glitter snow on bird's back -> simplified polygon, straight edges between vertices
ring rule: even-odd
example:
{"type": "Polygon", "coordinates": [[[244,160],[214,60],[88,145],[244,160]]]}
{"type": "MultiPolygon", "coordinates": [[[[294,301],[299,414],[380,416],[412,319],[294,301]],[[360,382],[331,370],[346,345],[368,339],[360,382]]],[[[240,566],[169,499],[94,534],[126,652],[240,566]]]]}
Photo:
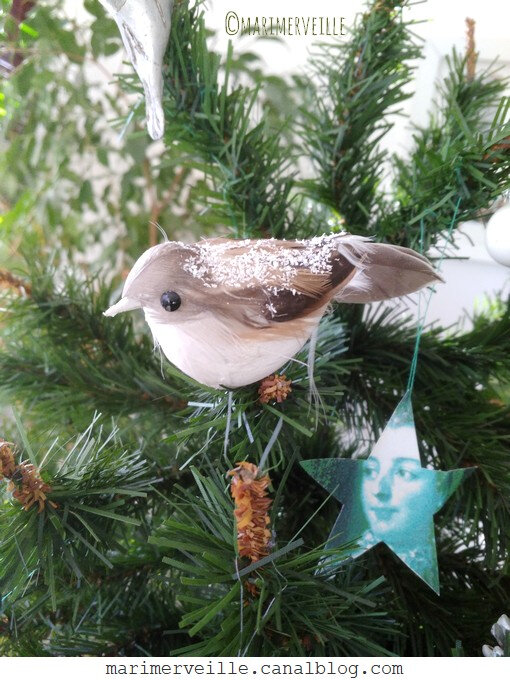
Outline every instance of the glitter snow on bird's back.
{"type": "Polygon", "coordinates": [[[294,285],[297,273],[304,270],[311,274],[327,276],[332,272],[332,258],[338,252],[341,239],[348,234],[326,234],[306,240],[286,241],[271,239],[234,241],[226,239],[204,240],[191,246],[191,253],[183,264],[184,270],[193,277],[201,280],[206,287],[215,288],[222,286],[231,289],[240,289],[255,286],[265,286],[270,293],[282,290],[298,292],[294,285]]]}

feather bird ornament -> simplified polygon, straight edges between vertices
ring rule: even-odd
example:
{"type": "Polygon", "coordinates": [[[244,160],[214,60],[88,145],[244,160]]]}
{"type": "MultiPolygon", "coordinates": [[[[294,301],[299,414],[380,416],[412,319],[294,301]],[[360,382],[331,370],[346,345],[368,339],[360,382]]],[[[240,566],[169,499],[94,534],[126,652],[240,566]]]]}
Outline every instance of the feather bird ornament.
{"type": "Polygon", "coordinates": [[[367,303],[408,294],[440,279],[426,258],[407,248],[373,242],[366,238],[343,233],[291,241],[268,239],[256,240],[206,239],[193,244],[168,241],[147,250],[134,265],[125,282],[121,300],[103,313],[109,316],[141,307],[155,340],[169,360],[185,373],[206,386],[235,388],[260,380],[278,369],[298,352],[315,331],[330,302],[367,303]]]}
{"type": "Polygon", "coordinates": [[[157,140],[163,136],[164,126],[164,115],[162,105],[163,85],[162,70],[164,53],[167,45],[170,31],[173,0],[100,0],[101,4],[107,9],[117,24],[125,47],[131,61],[143,85],[146,103],[146,114],[148,131],[152,139],[157,140]]]}

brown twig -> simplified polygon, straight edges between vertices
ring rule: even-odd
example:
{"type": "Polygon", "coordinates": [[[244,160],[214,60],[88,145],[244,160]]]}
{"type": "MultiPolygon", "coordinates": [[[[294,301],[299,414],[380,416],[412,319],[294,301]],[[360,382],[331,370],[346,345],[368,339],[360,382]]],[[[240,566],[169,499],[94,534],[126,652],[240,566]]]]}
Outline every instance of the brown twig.
{"type": "MultiPolygon", "coordinates": [[[[19,24],[25,20],[27,14],[36,4],[35,0],[13,0],[9,14],[10,20],[7,30],[7,40],[15,43],[19,35],[19,24]]],[[[13,71],[16,67],[20,65],[24,58],[22,51],[16,48],[11,51],[0,53],[0,62],[2,69],[7,75],[13,71]]]]}
{"type": "Polygon", "coordinates": [[[475,50],[475,20],[467,17],[465,20],[467,27],[466,65],[466,77],[468,82],[473,82],[475,75],[478,54],[475,50]]]}
{"type": "Polygon", "coordinates": [[[148,225],[148,234],[149,246],[151,247],[157,244],[157,225],[159,217],[174,199],[181,184],[185,173],[184,167],[177,171],[168,189],[160,200],[158,199],[157,190],[153,180],[151,164],[148,158],[145,158],[143,164],[143,171],[150,202],[150,213],[148,225]]]}
{"type": "Polygon", "coordinates": [[[14,275],[7,270],[0,269],[0,287],[9,288],[17,291],[18,293],[30,296],[32,291],[30,284],[22,279],[14,275]]]}

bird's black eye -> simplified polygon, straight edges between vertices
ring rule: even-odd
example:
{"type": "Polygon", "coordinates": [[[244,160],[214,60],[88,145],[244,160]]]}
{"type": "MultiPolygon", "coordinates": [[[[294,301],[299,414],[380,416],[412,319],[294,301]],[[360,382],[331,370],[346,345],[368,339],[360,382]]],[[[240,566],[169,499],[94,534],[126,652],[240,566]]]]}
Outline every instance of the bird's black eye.
{"type": "Polygon", "coordinates": [[[161,296],[160,301],[162,306],[165,310],[170,312],[175,311],[180,307],[181,303],[181,299],[178,293],[171,291],[165,291],[161,296]]]}

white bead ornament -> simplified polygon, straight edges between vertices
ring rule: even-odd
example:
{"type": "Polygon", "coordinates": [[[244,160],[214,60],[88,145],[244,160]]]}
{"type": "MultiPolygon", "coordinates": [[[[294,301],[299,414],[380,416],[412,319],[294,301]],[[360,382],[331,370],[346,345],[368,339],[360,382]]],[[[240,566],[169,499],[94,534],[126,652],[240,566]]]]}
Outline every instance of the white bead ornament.
{"type": "Polygon", "coordinates": [[[489,253],[497,263],[510,267],[510,204],[507,204],[495,212],[487,223],[486,232],[486,246],[489,253]]]}

